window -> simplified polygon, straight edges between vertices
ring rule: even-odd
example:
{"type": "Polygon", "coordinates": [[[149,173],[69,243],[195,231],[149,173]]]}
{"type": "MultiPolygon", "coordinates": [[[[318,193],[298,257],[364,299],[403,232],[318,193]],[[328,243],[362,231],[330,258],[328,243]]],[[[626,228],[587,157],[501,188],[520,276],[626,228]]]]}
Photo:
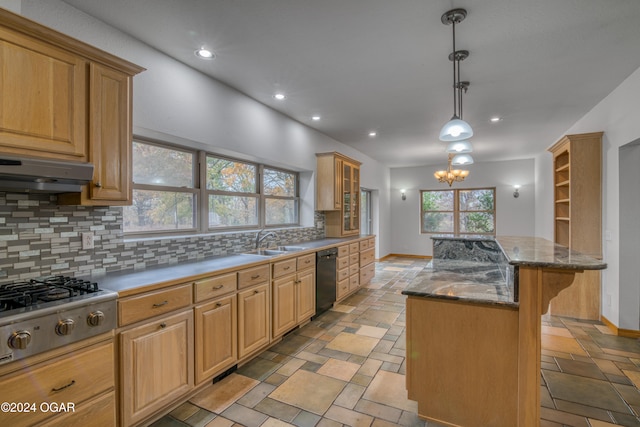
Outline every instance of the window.
{"type": "Polygon", "coordinates": [[[208,153],[176,148],[148,142],[133,141],[133,205],[124,208],[124,231],[130,234],[203,232],[209,230],[242,229],[275,226],[291,226],[299,223],[298,173],[274,168],[269,166],[218,156],[208,153]]]}
{"type": "Polygon", "coordinates": [[[133,155],[133,181],[134,185],[132,205],[124,208],[123,216],[125,232],[139,233],[195,230],[197,226],[196,221],[196,204],[197,190],[195,186],[195,154],[187,151],[134,141],[132,149],[133,155]]]}
{"type": "Polygon", "coordinates": [[[487,188],[483,189],[449,190],[421,190],[421,233],[479,234],[495,234],[495,188],[487,188]]]}
{"type": "Polygon", "coordinates": [[[365,189],[361,189],[361,208],[361,234],[365,235],[368,234],[373,234],[372,229],[372,191],[365,189]]]}

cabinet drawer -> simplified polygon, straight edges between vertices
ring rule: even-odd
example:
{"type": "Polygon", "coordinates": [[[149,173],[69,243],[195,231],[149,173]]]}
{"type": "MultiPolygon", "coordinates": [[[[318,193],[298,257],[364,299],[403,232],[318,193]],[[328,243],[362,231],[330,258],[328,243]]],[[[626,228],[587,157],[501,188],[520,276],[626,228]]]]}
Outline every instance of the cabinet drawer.
{"type": "Polygon", "coordinates": [[[2,424],[8,426],[31,426],[55,414],[39,410],[41,402],[71,402],[78,405],[87,400],[114,387],[115,376],[114,369],[114,346],[112,342],[103,344],[66,355],[62,358],[52,363],[46,362],[32,367],[2,380],[3,401],[20,403],[35,402],[38,410],[34,412],[7,412],[2,414],[2,424]]]}
{"type": "Polygon", "coordinates": [[[280,261],[273,263],[273,276],[272,274],[273,279],[296,272],[297,260],[296,258],[291,258],[291,259],[280,261]]]}
{"type": "Polygon", "coordinates": [[[349,253],[349,245],[338,246],[338,257],[346,257],[349,253]]]}
{"type": "Polygon", "coordinates": [[[370,250],[372,248],[375,249],[375,237],[372,237],[368,239],[368,246],[370,250]]]}
{"type": "Polygon", "coordinates": [[[349,276],[349,268],[344,268],[337,271],[337,280],[340,281],[348,278],[349,276]]]}
{"type": "Polygon", "coordinates": [[[269,264],[261,266],[255,267],[242,270],[238,273],[238,289],[240,289],[248,287],[265,282],[269,281],[269,264]]]}
{"type": "Polygon", "coordinates": [[[362,251],[367,250],[369,247],[369,239],[360,241],[359,246],[359,250],[362,251]]]}
{"type": "Polygon", "coordinates": [[[117,419],[115,397],[115,390],[80,405],[75,405],[74,411],[67,412],[42,425],[42,427],[57,427],[80,426],[88,426],[115,427],[117,419]]]}
{"type": "Polygon", "coordinates": [[[203,279],[194,282],[195,302],[199,302],[237,290],[237,275],[235,272],[227,274],[203,279]]]}
{"type": "Polygon", "coordinates": [[[360,249],[360,244],[357,242],[353,243],[352,242],[349,246],[349,253],[352,254],[359,253],[360,249]]]}
{"type": "Polygon", "coordinates": [[[372,248],[365,251],[360,254],[360,265],[363,266],[373,263],[373,262],[375,258],[375,249],[372,248]]]}
{"type": "Polygon", "coordinates": [[[339,281],[337,284],[336,295],[336,299],[339,300],[349,293],[349,279],[344,279],[346,280],[339,281]]]}
{"type": "Polygon", "coordinates": [[[349,265],[351,265],[359,263],[360,257],[359,251],[358,253],[351,254],[349,257],[349,265]]]}
{"type": "Polygon", "coordinates": [[[349,266],[349,256],[344,256],[346,257],[341,257],[337,259],[337,269],[341,269],[346,268],[349,266]]]}
{"type": "Polygon", "coordinates": [[[300,271],[305,269],[310,268],[315,266],[315,261],[316,255],[317,254],[314,253],[310,254],[297,257],[297,270],[300,271]]]}
{"type": "Polygon", "coordinates": [[[179,286],[142,295],[124,299],[118,301],[118,310],[119,326],[127,325],[142,320],[163,314],[190,305],[192,300],[192,284],[185,284],[179,286]]]}
{"type": "Polygon", "coordinates": [[[359,274],[355,274],[349,277],[349,290],[350,292],[358,288],[360,283],[359,280],[359,274]]]}
{"type": "Polygon", "coordinates": [[[374,264],[370,264],[365,266],[360,269],[360,284],[365,284],[369,283],[372,278],[374,277],[375,273],[375,266],[374,264]]]}
{"type": "Polygon", "coordinates": [[[349,266],[349,274],[350,276],[359,274],[359,272],[360,268],[358,263],[356,263],[349,266]]]}

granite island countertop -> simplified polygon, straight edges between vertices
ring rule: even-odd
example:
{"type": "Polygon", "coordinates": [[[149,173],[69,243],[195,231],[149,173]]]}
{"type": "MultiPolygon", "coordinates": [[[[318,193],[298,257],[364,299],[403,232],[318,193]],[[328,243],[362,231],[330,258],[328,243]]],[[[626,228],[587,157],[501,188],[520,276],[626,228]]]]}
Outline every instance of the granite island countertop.
{"type": "MultiPolygon", "coordinates": [[[[503,269],[500,264],[485,261],[456,259],[437,259],[419,272],[403,292],[403,295],[442,299],[457,300],[481,304],[500,305],[518,307],[518,267],[522,266],[577,270],[597,270],[606,268],[605,262],[569,249],[542,238],[504,236],[494,238],[512,269],[503,269]]],[[[468,240],[461,236],[432,236],[433,240],[468,240]]],[[[484,236],[480,239],[473,235],[468,241],[489,241],[493,239],[484,236]]]]}

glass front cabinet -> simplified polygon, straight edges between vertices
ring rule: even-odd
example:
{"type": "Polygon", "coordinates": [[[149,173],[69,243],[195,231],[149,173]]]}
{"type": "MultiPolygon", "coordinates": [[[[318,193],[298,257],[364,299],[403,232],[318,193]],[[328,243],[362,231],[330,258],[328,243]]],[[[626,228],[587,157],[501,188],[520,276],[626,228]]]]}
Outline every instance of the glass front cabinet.
{"type": "Polygon", "coordinates": [[[317,153],[316,210],[325,212],[325,228],[327,237],[340,237],[360,234],[360,167],[361,163],[336,152],[330,153],[317,153]]]}

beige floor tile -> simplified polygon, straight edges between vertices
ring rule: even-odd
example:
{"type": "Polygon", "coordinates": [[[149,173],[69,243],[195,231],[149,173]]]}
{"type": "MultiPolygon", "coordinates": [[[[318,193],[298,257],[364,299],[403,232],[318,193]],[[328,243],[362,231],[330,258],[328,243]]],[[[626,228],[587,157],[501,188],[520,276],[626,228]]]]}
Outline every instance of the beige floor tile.
{"type": "Polygon", "coordinates": [[[364,325],[362,325],[356,332],[357,335],[361,335],[376,338],[382,338],[387,334],[388,330],[387,328],[382,328],[364,325]]]}
{"type": "Polygon", "coordinates": [[[346,305],[340,304],[336,304],[338,305],[334,305],[332,309],[330,310],[335,311],[343,313],[350,313],[356,308],[353,306],[346,305]]]}
{"type": "Polygon", "coordinates": [[[595,328],[599,330],[602,334],[611,335],[615,335],[615,334],[609,327],[605,325],[601,325],[595,324],[595,328]]]}
{"type": "Polygon", "coordinates": [[[371,426],[373,419],[371,416],[337,406],[333,406],[326,412],[325,417],[349,426],[354,427],[367,427],[371,426]]]}
{"type": "Polygon", "coordinates": [[[623,376],[623,373],[617,366],[613,361],[601,359],[592,359],[603,373],[616,375],[623,376]]]}
{"type": "Polygon", "coordinates": [[[234,425],[234,421],[232,421],[223,417],[219,416],[215,418],[207,424],[206,423],[206,427],[230,427],[234,425]]]}
{"type": "Polygon", "coordinates": [[[262,425],[261,423],[261,427],[278,427],[295,426],[292,424],[290,424],[280,420],[273,418],[268,418],[262,425]]]}
{"type": "Polygon", "coordinates": [[[371,359],[367,359],[362,365],[357,374],[373,377],[377,373],[381,366],[383,362],[379,360],[371,359]]]}
{"type": "Polygon", "coordinates": [[[624,374],[631,380],[636,387],[640,389],[640,372],[636,371],[627,370],[623,370],[624,374]]]}
{"type": "Polygon", "coordinates": [[[342,332],[326,345],[326,348],[330,349],[363,356],[368,356],[379,341],[379,339],[348,333],[342,332]]]}
{"type": "Polygon", "coordinates": [[[275,372],[281,375],[289,376],[296,372],[300,367],[306,363],[306,360],[300,359],[298,358],[294,358],[281,367],[275,372]]]}
{"type": "Polygon", "coordinates": [[[607,427],[611,426],[615,427],[619,425],[615,424],[599,420],[591,419],[589,418],[588,420],[591,427],[607,427]]]}
{"type": "Polygon", "coordinates": [[[324,414],[344,388],[346,383],[342,381],[322,375],[303,370],[299,370],[290,377],[281,385],[274,390],[269,396],[271,398],[319,415],[324,414]]]}
{"type": "Polygon", "coordinates": [[[236,374],[232,374],[219,382],[195,395],[189,401],[196,405],[218,414],[222,412],[234,403],[238,399],[260,383],[257,380],[236,374]]]}
{"type": "Polygon", "coordinates": [[[562,352],[577,355],[587,356],[587,354],[577,341],[576,339],[553,335],[546,334],[542,334],[541,339],[541,344],[543,349],[548,350],[562,352]]]}
{"type": "Polygon", "coordinates": [[[358,318],[361,320],[367,320],[378,323],[382,323],[390,325],[394,323],[398,317],[399,313],[391,311],[383,310],[372,309],[368,309],[358,318]]]}
{"type": "Polygon", "coordinates": [[[565,337],[569,338],[573,338],[573,336],[570,331],[564,328],[548,326],[543,325],[541,331],[542,334],[552,335],[565,337]]]}
{"type": "Polygon", "coordinates": [[[197,412],[200,408],[194,405],[189,402],[185,402],[185,403],[181,405],[175,409],[170,413],[173,417],[179,420],[183,421],[185,420],[197,412]]]}
{"type": "Polygon", "coordinates": [[[408,400],[405,382],[405,376],[400,374],[384,371],[378,371],[365,392],[363,398],[368,400],[408,411],[417,412],[417,402],[408,400]]]}
{"type": "Polygon", "coordinates": [[[334,404],[348,409],[353,409],[356,405],[362,396],[362,395],[366,389],[364,386],[356,385],[358,384],[348,383],[343,390],[334,402],[334,404]]]}
{"type": "Polygon", "coordinates": [[[331,377],[348,382],[356,373],[360,369],[361,365],[354,363],[346,361],[331,358],[325,364],[316,371],[319,374],[325,375],[331,377]]]}

